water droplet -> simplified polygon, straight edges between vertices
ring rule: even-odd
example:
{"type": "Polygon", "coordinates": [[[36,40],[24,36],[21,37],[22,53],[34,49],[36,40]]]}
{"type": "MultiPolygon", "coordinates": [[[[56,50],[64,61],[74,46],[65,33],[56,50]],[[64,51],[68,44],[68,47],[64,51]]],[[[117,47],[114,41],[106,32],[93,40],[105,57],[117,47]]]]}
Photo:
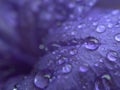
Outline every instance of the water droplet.
{"type": "Polygon", "coordinates": [[[103,62],[103,58],[102,58],[98,61],[102,63],[103,62]]]}
{"type": "Polygon", "coordinates": [[[106,29],[104,25],[99,25],[96,29],[97,32],[100,33],[101,33],[105,32],[106,29]]]}
{"type": "Polygon", "coordinates": [[[112,28],[113,26],[113,24],[112,23],[108,23],[108,28],[112,28]]]}
{"type": "Polygon", "coordinates": [[[115,40],[119,42],[120,42],[120,33],[115,35],[115,40]]]}
{"type": "Polygon", "coordinates": [[[60,65],[64,63],[64,60],[60,59],[59,61],[58,59],[58,64],[60,65]]]}
{"type": "Polygon", "coordinates": [[[70,73],[72,69],[72,65],[68,64],[67,64],[62,68],[62,72],[65,73],[70,73]]]}
{"type": "Polygon", "coordinates": [[[47,86],[49,82],[49,78],[45,76],[40,73],[38,73],[35,77],[34,82],[35,86],[42,89],[46,87],[47,86]]]}
{"type": "Polygon", "coordinates": [[[102,77],[97,77],[96,80],[95,85],[95,89],[93,90],[111,90],[110,86],[111,82],[111,78],[109,74],[104,74],[106,75],[102,75],[102,77]]]}
{"type": "Polygon", "coordinates": [[[81,29],[82,27],[81,23],[79,26],[78,24],[78,28],[81,29]]]}
{"type": "Polygon", "coordinates": [[[64,63],[69,61],[69,59],[65,57],[60,57],[57,62],[57,64],[62,65],[60,64],[64,64],[64,63]]]}
{"type": "Polygon", "coordinates": [[[118,56],[117,52],[113,51],[111,51],[107,53],[107,56],[108,60],[112,61],[116,61],[118,56]]]}
{"type": "Polygon", "coordinates": [[[93,22],[93,25],[96,26],[98,25],[98,22],[93,22]]]}
{"type": "Polygon", "coordinates": [[[60,46],[58,42],[51,42],[53,43],[49,43],[48,48],[49,51],[53,51],[59,48],[60,48],[60,46]]]}
{"type": "Polygon", "coordinates": [[[70,50],[69,54],[70,52],[70,55],[74,55],[77,54],[77,50],[75,49],[71,49],[73,50],[70,50]]]}
{"type": "Polygon", "coordinates": [[[17,90],[17,88],[12,89],[15,90],[17,90]]]}
{"type": "Polygon", "coordinates": [[[39,47],[40,49],[44,49],[46,47],[42,44],[40,44],[39,47]]]}
{"type": "Polygon", "coordinates": [[[76,33],[77,32],[73,31],[72,30],[71,35],[75,36],[73,35],[76,35],[76,33]]]}
{"type": "Polygon", "coordinates": [[[100,44],[98,40],[96,38],[92,37],[88,37],[87,39],[86,37],[84,44],[83,44],[85,48],[90,50],[94,50],[98,49],[98,48],[100,44]]]}
{"type": "Polygon", "coordinates": [[[97,67],[100,65],[97,63],[94,65],[97,67]]]}
{"type": "Polygon", "coordinates": [[[87,66],[80,66],[79,70],[82,72],[87,72],[88,70],[87,66]]]}
{"type": "Polygon", "coordinates": [[[13,89],[13,90],[17,90],[17,86],[15,85],[13,89]]]}
{"type": "Polygon", "coordinates": [[[111,76],[108,74],[104,74],[102,77],[102,78],[107,80],[111,80],[111,76]]]}

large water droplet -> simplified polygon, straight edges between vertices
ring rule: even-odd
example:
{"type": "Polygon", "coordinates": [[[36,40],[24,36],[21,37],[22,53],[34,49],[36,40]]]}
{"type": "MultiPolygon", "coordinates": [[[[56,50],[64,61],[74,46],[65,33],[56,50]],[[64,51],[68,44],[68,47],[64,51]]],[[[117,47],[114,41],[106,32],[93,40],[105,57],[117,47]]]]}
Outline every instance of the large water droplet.
{"type": "Polygon", "coordinates": [[[62,72],[68,74],[66,73],[70,73],[72,69],[72,65],[68,64],[67,64],[62,68],[62,72]]]}
{"type": "Polygon", "coordinates": [[[98,49],[100,44],[98,40],[96,38],[92,37],[88,37],[87,39],[86,37],[84,44],[83,44],[85,48],[90,50],[94,50],[98,49]]]}
{"type": "Polygon", "coordinates": [[[88,71],[88,67],[84,65],[85,66],[80,66],[79,70],[82,72],[87,72],[88,71]]]}
{"type": "Polygon", "coordinates": [[[104,25],[101,25],[97,26],[96,30],[98,33],[102,33],[105,32],[106,29],[104,25]]]}
{"type": "Polygon", "coordinates": [[[109,51],[107,54],[107,56],[108,60],[112,61],[116,61],[118,56],[117,52],[113,51],[109,51]]]}
{"type": "Polygon", "coordinates": [[[50,78],[46,77],[46,74],[45,76],[41,74],[42,73],[38,73],[35,77],[34,79],[34,83],[36,87],[43,89],[44,88],[48,85],[49,81],[49,79],[50,78]]]}
{"type": "Polygon", "coordinates": [[[120,42],[120,33],[115,35],[115,40],[119,42],[120,42]]]}
{"type": "Polygon", "coordinates": [[[100,77],[97,77],[95,84],[95,89],[93,90],[111,90],[110,86],[111,82],[111,78],[109,74],[105,74],[100,77]]]}

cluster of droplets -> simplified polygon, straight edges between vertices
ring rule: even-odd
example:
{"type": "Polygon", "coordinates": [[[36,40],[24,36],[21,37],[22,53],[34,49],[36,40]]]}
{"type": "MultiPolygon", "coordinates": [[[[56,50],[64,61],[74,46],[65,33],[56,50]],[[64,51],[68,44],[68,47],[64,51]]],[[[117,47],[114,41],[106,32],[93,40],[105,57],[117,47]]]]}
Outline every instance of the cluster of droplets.
{"type": "MultiPolygon", "coordinates": [[[[110,90],[110,85],[109,87],[111,80],[111,76],[109,74],[105,74],[97,78],[96,83],[95,81],[95,86],[94,90],[110,90]]],[[[82,45],[86,50],[94,51],[98,49],[100,47],[101,43],[96,37],[87,37],[84,39],[84,43],[83,41],[82,45]]],[[[65,58],[60,58],[57,62],[58,64],[62,66],[61,71],[62,74],[70,74],[68,73],[72,72],[72,68],[73,68],[72,64],[68,64],[69,60],[70,59],[63,57],[65,58]]],[[[39,79],[38,80],[34,80],[35,85],[40,88],[44,88],[47,87],[47,86],[49,82],[50,76],[45,77],[43,76],[39,76],[41,75],[35,77],[39,79]]],[[[75,42],[69,42],[70,41],[65,42],[62,42],[62,44],[60,44],[61,42],[60,43],[56,43],[56,42],[51,44],[51,47],[48,47],[50,48],[53,47],[51,48],[55,48],[54,50],[58,50],[56,48],[59,48],[70,45],[70,44],[74,46],[74,45],[78,45],[79,44],[75,39],[75,42]],[[68,45],[68,42],[70,43],[68,45]]],[[[117,60],[118,58],[118,53],[115,51],[109,51],[106,55],[106,59],[108,59],[108,60],[113,62],[117,60]]],[[[96,32],[100,33],[104,33],[106,30],[106,26],[104,25],[99,25],[97,22],[93,24],[98,27],[96,27],[96,32]]],[[[79,71],[83,73],[87,72],[89,69],[88,64],[84,64],[79,66],[79,71]]],[[[75,49],[71,49],[73,50],[69,50],[69,54],[72,56],[76,55],[77,54],[77,50],[75,49]]],[[[120,35],[119,33],[115,35],[114,38],[117,42],[120,42],[120,35]]],[[[109,23],[108,24],[108,28],[112,28],[113,26],[113,24],[109,23]]],[[[101,59],[98,61],[102,63],[103,61],[103,59],[101,59]]],[[[75,35],[75,33],[73,32],[71,32],[71,35],[75,35]]],[[[78,27],[81,28],[81,26],[78,27]]],[[[43,48],[42,45],[41,48],[43,48]]],[[[95,65],[98,66],[98,64],[95,65]]]]}

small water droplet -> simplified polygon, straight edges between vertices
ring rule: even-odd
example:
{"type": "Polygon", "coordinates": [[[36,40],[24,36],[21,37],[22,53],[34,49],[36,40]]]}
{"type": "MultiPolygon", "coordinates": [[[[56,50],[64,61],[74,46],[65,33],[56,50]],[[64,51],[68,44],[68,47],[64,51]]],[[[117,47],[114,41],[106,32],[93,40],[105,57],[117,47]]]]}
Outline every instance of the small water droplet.
{"type": "Polygon", "coordinates": [[[115,35],[115,40],[119,42],[120,42],[120,33],[115,35]]]}
{"type": "Polygon", "coordinates": [[[108,28],[112,28],[113,26],[113,24],[112,23],[108,23],[108,28]]]}
{"type": "Polygon", "coordinates": [[[93,25],[96,26],[98,25],[98,22],[93,22],[93,25]]]}
{"type": "Polygon", "coordinates": [[[60,46],[58,42],[51,42],[53,43],[48,43],[50,44],[46,46],[49,46],[47,47],[49,51],[53,51],[59,48],[60,48],[60,46]]]}
{"type": "Polygon", "coordinates": [[[72,69],[72,65],[68,64],[67,64],[62,68],[62,72],[68,74],[66,73],[70,73],[72,69]]]}
{"type": "Polygon", "coordinates": [[[46,47],[42,44],[40,44],[39,47],[40,49],[44,49],[46,47]]]}
{"type": "Polygon", "coordinates": [[[64,60],[60,59],[59,61],[58,59],[58,64],[60,65],[64,63],[64,60]]]}
{"type": "Polygon", "coordinates": [[[103,58],[102,58],[98,61],[102,63],[103,62],[103,58]]]}
{"type": "Polygon", "coordinates": [[[49,82],[49,78],[45,76],[40,73],[38,73],[35,77],[34,82],[35,86],[42,89],[46,87],[47,86],[49,82]]]}
{"type": "Polygon", "coordinates": [[[92,37],[90,37],[86,38],[86,39],[83,45],[84,45],[85,48],[90,50],[94,50],[98,49],[100,44],[98,40],[96,38],[92,37]]]}
{"type": "Polygon", "coordinates": [[[98,33],[102,33],[105,32],[106,28],[104,25],[101,25],[97,26],[96,30],[98,33]]]}
{"type": "Polygon", "coordinates": [[[73,55],[77,54],[77,50],[75,49],[71,49],[69,53],[71,54],[69,55],[73,55]]]}
{"type": "Polygon", "coordinates": [[[82,27],[81,23],[79,26],[78,24],[78,28],[81,29],[82,27]]]}
{"type": "Polygon", "coordinates": [[[17,88],[12,89],[15,90],[17,90],[17,88]]]}
{"type": "Polygon", "coordinates": [[[107,56],[108,60],[112,61],[116,61],[118,56],[117,52],[113,51],[111,51],[107,53],[107,56]]]}
{"type": "Polygon", "coordinates": [[[15,85],[13,89],[13,90],[17,90],[17,86],[15,85]]]}
{"type": "Polygon", "coordinates": [[[74,36],[76,34],[75,31],[72,31],[71,34],[72,35],[74,36]]]}
{"type": "Polygon", "coordinates": [[[88,70],[87,66],[83,65],[85,66],[80,66],[79,70],[82,72],[87,72],[88,70]]]}
{"type": "Polygon", "coordinates": [[[69,61],[69,59],[65,57],[60,57],[57,62],[57,64],[62,65],[60,64],[64,64],[64,63],[69,61]]]}
{"type": "Polygon", "coordinates": [[[107,80],[111,80],[111,76],[108,74],[104,74],[102,77],[102,78],[107,80]]]}
{"type": "Polygon", "coordinates": [[[97,67],[100,65],[97,63],[94,65],[97,67]]]}

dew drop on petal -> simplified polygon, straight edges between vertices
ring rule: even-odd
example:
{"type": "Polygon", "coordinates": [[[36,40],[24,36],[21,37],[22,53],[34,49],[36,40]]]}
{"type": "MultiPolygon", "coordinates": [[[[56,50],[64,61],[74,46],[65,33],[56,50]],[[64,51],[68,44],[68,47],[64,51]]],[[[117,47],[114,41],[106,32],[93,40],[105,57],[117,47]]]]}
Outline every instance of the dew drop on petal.
{"type": "Polygon", "coordinates": [[[36,75],[34,79],[34,83],[36,87],[43,89],[44,88],[48,85],[49,81],[48,77],[43,76],[43,75],[39,73],[37,74],[36,75]]]}
{"type": "Polygon", "coordinates": [[[46,47],[42,44],[40,44],[39,47],[40,49],[44,49],[46,47]]]}
{"type": "Polygon", "coordinates": [[[77,50],[75,49],[71,49],[73,50],[70,50],[69,54],[70,52],[70,55],[74,55],[77,54],[77,50]]]}
{"type": "Polygon", "coordinates": [[[113,24],[112,23],[108,23],[108,28],[112,28],[113,26],[113,24]]]}
{"type": "Polygon", "coordinates": [[[104,60],[103,58],[99,58],[101,59],[98,61],[102,63],[104,60]]]}
{"type": "Polygon", "coordinates": [[[111,78],[109,74],[105,74],[101,76],[96,78],[95,87],[95,89],[93,90],[111,90],[110,86],[111,78]]]}
{"type": "Polygon", "coordinates": [[[15,87],[13,90],[17,90],[15,87]]]}
{"type": "Polygon", "coordinates": [[[82,72],[87,72],[88,70],[87,66],[80,66],[79,70],[82,72]]]}
{"type": "Polygon", "coordinates": [[[107,54],[107,59],[110,61],[116,61],[118,56],[117,52],[113,51],[109,51],[107,54]]]}
{"type": "Polygon", "coordinates": [[[71,72],[72,68],[72,65],[68,64],[67,64],[62,68],[62,72],[66,74],[71,72]]]}
{"type": "Polygon", "coordinates": [[[118,34],[116,34],[114,38],[115,38],[116,41],[120,42],[120,33],[118,34]]]}
{"type": "Polygon", "coordinates": [[[105,32],[106,28],[104,25],[98,25],[96,29],[96,30],[98,33],[102,33],[105,32]]]}
{"type": "Polygon", "coordinates": [[[61,59],[60,60],[59,59],[57,63],[60,65],[64,63],[65,61],[61,59]]]}
{"type": "Polygon", "coordinates": [[[94,50],[98,49],[100,44],[98,40],[96,38],[92,37],[88,37],[88,39],[87,37],[83,45],[86,49],[90,50],[94,50]]]}
{"type": "Polygon", "coordinates": [[[103,77],[102,78],[107,80],[111,80],[111,76],[109,74],[105,74],[101,76],[103,77]]]}
{"type": "Polygon", "coordinates": [[[98,22],[93,22],[93,26],[97,26],[98,24],[98,22]]]}

